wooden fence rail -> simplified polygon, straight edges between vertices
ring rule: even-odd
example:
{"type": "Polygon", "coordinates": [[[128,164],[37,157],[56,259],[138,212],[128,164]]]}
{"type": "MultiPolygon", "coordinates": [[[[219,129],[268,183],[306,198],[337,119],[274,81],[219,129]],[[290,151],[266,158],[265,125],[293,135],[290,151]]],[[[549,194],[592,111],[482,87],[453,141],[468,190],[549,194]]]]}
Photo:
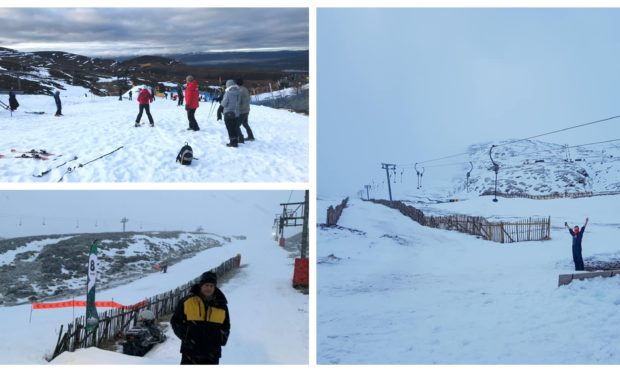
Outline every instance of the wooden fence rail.
{"type": "Polygon", "coordinates": [[[348,197],[347,197],[338,205],[334,208],[333,206],[330,206],[327,211],[327,215],[326,226],[336,226],[341,215],[343,210],[347,205],[348,201],[348,197]]]}
{"type": "MultiPolygon", "coordinates": [[[[176,305],[180,299],[188,294],[191,287],[198,281],[199,277],[173,290],[146,299],[135,305],[123,308],[109,310],[99,314],[99,322],[97,328],[87,334],[85,316],[80,317],[69,323],[64,333],[62,325],[57,343],[52,356],[47,360],[50,361],[65,351],[74,351],[79,348],[85,348],[93,346],[99,346],[103,343],[113,340],[122,335],[124,331],[136,324],[139,312],[145,309],[151,310],[157,319],[173,313],[176,305]]],[[[217,267],[210,270],[221,276],[234,269],[240,267],[241,256],[237,255],[224,262],[217,267]]]]}
{"type": "Polygon", "coordinates": [[[369,201],[387,206],[398,210],[405,215],[422,225],[430,227],[457,231],[482,237],[483,239],[503,243],[508,243],[524,241],[531,241],[546,240],[550,239],[550,217],[546,218],[539,218],[535,219],[531,218],[514,222],[490,222],[483,217],[462,215],[438,216],[427,216],[421,211],[400,201],[394,201],[370,199],[369,201]]]}

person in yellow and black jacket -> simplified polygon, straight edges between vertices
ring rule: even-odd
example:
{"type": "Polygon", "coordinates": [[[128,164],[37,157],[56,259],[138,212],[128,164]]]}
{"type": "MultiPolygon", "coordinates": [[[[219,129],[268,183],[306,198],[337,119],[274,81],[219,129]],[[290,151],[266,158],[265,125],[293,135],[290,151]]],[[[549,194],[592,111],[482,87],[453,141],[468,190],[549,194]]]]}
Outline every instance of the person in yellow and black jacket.
{"type": "Polygon", "coordinates": [[[212,272],[206,272],[201,275],[199,282],[190,288],[190,294],[180,300],[170,322],[176,336],[180,338],[182,342],[180,351],[182,355],[181,364],[218,364],[221,357],[221,347],[226,345],[230,330],[230,319],[225,295],[217,286],[217,275],[212,272]]]}

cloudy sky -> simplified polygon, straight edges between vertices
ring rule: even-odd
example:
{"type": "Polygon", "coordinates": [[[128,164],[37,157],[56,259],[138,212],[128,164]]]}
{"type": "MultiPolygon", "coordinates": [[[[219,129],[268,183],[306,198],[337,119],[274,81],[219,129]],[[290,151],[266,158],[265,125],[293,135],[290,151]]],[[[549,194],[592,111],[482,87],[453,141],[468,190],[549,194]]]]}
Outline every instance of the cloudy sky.
{"type": "Polygon", "coordinates": [[[103,57],[108,56],[180,53],[216,51],[299,49],[308,49],[309,25],[309,9],[299,8],[0,8],[0,46],[23,51],[59,50],[83,55],[103,57]]]}
{"type": "MultiPolygon", "coordinates": [[[[304,202],[304,191],[250,191],[136,190],[112,190],[58,191],[30,190],[24,191],[0,190],[0,236],[4,238],[44,234],[122,231],[121,218],[126,217],[129,221],[126,225],[127,231],[145,231],[178,230],[193,231],[201,225],[207,232],[235,235],[244,235],[249,230],[247,226],[264,225],[265,236],[271,236],[274,217],[282,212],[281,203],[304,202]]],[[[292,227],[286,229],[285,236],[302,230],[292,227]]]]}
{"type": "MultiPolygon", "coordinates": [[[[620,9],[551,8],[525,9],[324,9],[317,9],[317,169],[318,195],[353,195],[372,179],[386,179],[380,163],[411,164],[463,152],[472,144],[523,138],[620,114],[620,9]]],[[[538,140],[574,145],[620,138],[620,118],[603,123],[544,137],[538,140]]]]}

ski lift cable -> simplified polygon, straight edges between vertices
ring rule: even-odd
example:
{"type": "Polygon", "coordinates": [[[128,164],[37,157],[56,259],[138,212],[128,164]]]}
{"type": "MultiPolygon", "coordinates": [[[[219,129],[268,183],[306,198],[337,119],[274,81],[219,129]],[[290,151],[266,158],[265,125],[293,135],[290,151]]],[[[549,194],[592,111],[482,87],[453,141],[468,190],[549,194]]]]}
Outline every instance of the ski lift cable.
{"type": "Polygon", "coordinates": [[[561,129],[536,135],[521,139],[512,141],[497,145],[495,146],[498,147],[508,145],[519,142],[548,135],[557,133],[577,128],[591,125],[608,121],[618,118],[620,118],[620,115],[614,116],[585,123],[576,125],[561,129]]]}
{"type": "Polygon", "coordinates": [[[535,151],[523,154],[520,154],[520,156],[525,156],[549,151],[551,152],[556,151],[564,151],[567,149],[579,147],[583,147],[592,145],[608,143],[618,141],[620,141],[620,137],[619,139],[617,139],[602,141],[590,143],[575,145],[564,147],[560,149],[547,149],[535,151]]]}
{"type": "MultiPolygon", "coordinates": [[[[460,153],[447,156],[433,159],[417,162],[417,164],[420,164],[432,162],[457,157],[465,155],[470,155],[470,153],[468,152],[462,152],[464,153],[460,153]]],[[[407,163],[399,166],[406,167],[410,167],[411,165],[411,163],[407,163]]]]}
{"type": "Polygon", "coordinates": [[[471,163],[468,161],[466,162],[458,162],[448,163],[433,165],[428,165],[422,168],[432,168],[449,166],[456,165],[467,165],[471,163]]]}
{"type": "MultiPolygon", "coordinates": [[[[589,122],[572,126],[565,128],[532,136],[525,138],[517,140],[511,141],[497,145],[495,146],[498,147],[503,146],[527,140],[561,132],[582,127],[600,123],[608,121],[615,119],[620,118],[620,115],[610,117],[589,122]]],[[[460,153],[418,162],[416,163],[421,164],[457,157],[464,155],[469,155],[469,152],[460,153]]],[[[403,165],[410,165],[410,163],[407,163],[403,165]]]]}

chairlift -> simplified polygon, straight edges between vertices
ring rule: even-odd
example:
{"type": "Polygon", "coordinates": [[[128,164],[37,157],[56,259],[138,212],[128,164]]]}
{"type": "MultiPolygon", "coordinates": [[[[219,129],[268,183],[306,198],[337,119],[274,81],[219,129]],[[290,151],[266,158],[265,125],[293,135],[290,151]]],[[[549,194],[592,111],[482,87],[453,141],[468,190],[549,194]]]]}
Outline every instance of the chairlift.
{"type": "Polygon", "coordinates": [[[417,167],[417,163],[414,164],[414,169],[416,170],[417,178],[417,189],[420,189],[421,187],[421,178],[423,174],[424,168],[423,166],[422,168],[422,172],[419,171],[417,167]]]}
{"type": "Polygon", "coordinates": [[[470,169],[466,174],[466,191],[469,192],[469,187],[468,189],[469,183],[469,182],[471,171],[473,171],[473,164],[470,160],[470,169]]]}
{"type": "Polygon", "coordinates": [[[498,164],[493,160],[492,155],[492,151],[495,146],[496,148],[496,145],[492,145],[489,151],[489,156],[493,165],[493,169],[495,173],[495,186],[494,197],[493,202],[498,202],[497,195],[497,179],[499,168],[499,164],[498,164]]]}

